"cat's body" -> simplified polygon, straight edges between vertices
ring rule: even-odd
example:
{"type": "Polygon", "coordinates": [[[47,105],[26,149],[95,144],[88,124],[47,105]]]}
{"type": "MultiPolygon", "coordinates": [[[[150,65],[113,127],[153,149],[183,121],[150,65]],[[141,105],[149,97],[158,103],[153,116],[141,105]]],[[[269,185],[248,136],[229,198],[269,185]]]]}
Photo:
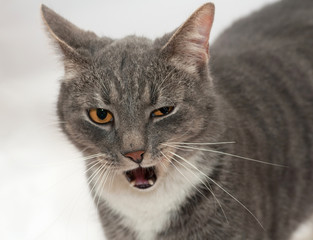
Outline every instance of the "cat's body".
{"type": "Polygon", "coordinates": [[[214,9],[208,4],[199,9],[174,35],[170,34],[153,42],[144,38],[130,37],[116,41],[105,38],[100,39],[91,33],[85,33],[62,19],[46,8],[42,10],[49,29],[64,53],[66,70],[59,101],[59,113],[61,120],[67,122],[62,127],[78,148],[85,149],[86,155],[103,154],[87,160],[90,185],[104,230],[108,239],[158,239],[271,240],[287,240],[301,223],[308,221],[313,214],[313,2],[309,0],[296,1],[286,0],[268,7],[236,23],[219,38],[210,50],[210,74],[207,70],[207,41],[212,23],[214,9]],[[157,179],[148,189],[135,189],[125,178],[124,172],[137,167],[136,163],[120,156],[144,148],[143,167],[155,166],[157,179]],[[114,124],[96,125],[83,113],[95,107],[109,109],[114,117],[114,124]],[[174,105],[174,110],[159,118],[149,118],[149,113],[166,106],[174,105]],[[200,144],[235,141],[237,144],[204,145],[200,144]],[[224,155],[222,151],[236,156],[224,155]],[[66,26],[64,31],[60,25],[66,26]]]}
{"type": "Polygon", "coordinates": [[[234,182],[232,174],[228,180],[230,184],[226,189],[233,189],[232,183],[237,184],[242,184],[244,191],[236,194],[249,203],[249,209],[253,212],[261,211],[261,221],[267,231],[261,231],[256,237],[252,226],[247,227],[253,232],[241,239],[289,239],[291,233],[300,223],[310,219],[313,209],[313,144],[313,1],[284,1],[268,7],[235,24],[218,39],[212,49],[211,72],[214,77],[216,89],[235,112],[225,116],[227,126],[232,126],[228,136],[236,136],[237,143],[232,152],[238,155],[249,156],[253,158],[287,165],[287,169],[272,167],[263,167],[244,162],[234,164],[235,173],[240,172],[239,182],[234,182]]]}

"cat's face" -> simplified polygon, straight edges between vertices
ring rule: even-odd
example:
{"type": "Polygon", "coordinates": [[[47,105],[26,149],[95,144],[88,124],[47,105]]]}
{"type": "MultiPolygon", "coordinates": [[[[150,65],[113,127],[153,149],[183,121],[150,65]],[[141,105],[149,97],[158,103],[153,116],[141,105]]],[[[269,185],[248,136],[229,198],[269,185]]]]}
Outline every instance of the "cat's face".
{"type": "Polygon", "coordinates": [[[63,129],[71,140],[85,155],[89,175],[98,187],[108,189],[112,185],[120,191],[124,189],[135,191],[152,191],[165,181],[170,181],[172,173],[182,167],[175,162],[189,161],[193,164],[200,164],[192,157],[197,155],[198,151],[186,151],[175,147],[178,143],[200,141],[198,140],[213,141],[216,134],[216,114],[212,84],[207,67],[208,51],[207,42],[211,25],[207,28],[201,25],[208,22],[212,24],[213,12],[197,10],[196,14],[200,16],[190,18],[174,35],[170,40],[168,35],[154,42],[146,39],[133,36],[114,41],[106,38],[99,38],[91,33],[80,30],[63,19],[47,8],[43,8],[43,14],[50,31],[56,36],[65,57],[65,75],[61,88],[58,104],[58,111],[63,129]],[[210,139],[204,137],[207,133],[207,128],[211,132],[210,139]],[[64,34],[63,28],[70,29],[71,34],[64,34]],[[198,35],[190,34],[196,31],[198,35]],[[188,34],[193,37],[188,39],[188,34]]]}

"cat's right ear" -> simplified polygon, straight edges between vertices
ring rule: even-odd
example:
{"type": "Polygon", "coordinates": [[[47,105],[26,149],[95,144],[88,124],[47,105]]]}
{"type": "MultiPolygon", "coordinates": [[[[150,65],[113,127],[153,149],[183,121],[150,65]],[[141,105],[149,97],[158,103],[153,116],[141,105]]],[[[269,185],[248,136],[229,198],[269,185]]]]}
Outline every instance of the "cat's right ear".
{"type": "Polygon", "coordinates": [[[92,53],[91,44],[94,40],[98,38],[95,34],[91,32],[85,31],[77,27],[44,5],[41,5],[41,12],[42,18],[45,24],[47,31],[52,39],[56,42],[63,54],[64,59],[65,67],[75,64],[75,65],[80,64],[78,65],[84,64],[88,61],[89,57],[92,53]]]}

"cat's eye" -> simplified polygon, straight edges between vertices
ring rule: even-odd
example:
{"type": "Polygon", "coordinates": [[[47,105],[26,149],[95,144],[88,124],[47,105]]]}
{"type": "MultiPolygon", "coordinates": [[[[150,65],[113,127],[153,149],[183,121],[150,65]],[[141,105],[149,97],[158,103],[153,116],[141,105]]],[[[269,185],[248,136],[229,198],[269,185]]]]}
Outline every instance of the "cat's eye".
{"type": "Polygon", "coordinates": [[[109,123],[113,121],[113,115],[107,110],[100,108],[91,108],[88,113],[91,120],[96,123],[101,124],[105,124],[109,123]]]}
{"type": "Polygon", "coordinates": [[[151,115],[153,117],[159,117],[167,115],[171,113],[174,109],[174,107],[172,106],[166,106],[168,107],[164,107],[154,110],[151,115]]]}

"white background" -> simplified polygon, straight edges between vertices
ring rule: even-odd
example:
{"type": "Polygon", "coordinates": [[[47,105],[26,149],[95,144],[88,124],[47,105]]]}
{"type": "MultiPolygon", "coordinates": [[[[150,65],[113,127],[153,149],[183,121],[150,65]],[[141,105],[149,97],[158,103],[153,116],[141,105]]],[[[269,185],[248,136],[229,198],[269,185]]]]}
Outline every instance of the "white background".
{"type": "MultiPolygon", "coordinates": [[[[198,0],[110,0],[75,1],[53,0],[48,1],[26,0],[0,0],[0,236],[0,240],[49,239],[54,240],[73,239],[77,240],[88,239],[96,240],[103,239],[102,231],[88,191],[84,175],[83,161],[80,155],[58,129],[55,106],[59,84],[63,71],[61,62],[45,34],[39,11],[42,2],[82,28],[92,30],[98,34],[116,38],[131,34],[143,35],[151,38],[155,38],[173,30],[186,20],[191,13],[206,1],[198,0]]],[[[273,0],[215,0],[216,14],[211,41],[236,19],[247,14],[273,0]]]]}

